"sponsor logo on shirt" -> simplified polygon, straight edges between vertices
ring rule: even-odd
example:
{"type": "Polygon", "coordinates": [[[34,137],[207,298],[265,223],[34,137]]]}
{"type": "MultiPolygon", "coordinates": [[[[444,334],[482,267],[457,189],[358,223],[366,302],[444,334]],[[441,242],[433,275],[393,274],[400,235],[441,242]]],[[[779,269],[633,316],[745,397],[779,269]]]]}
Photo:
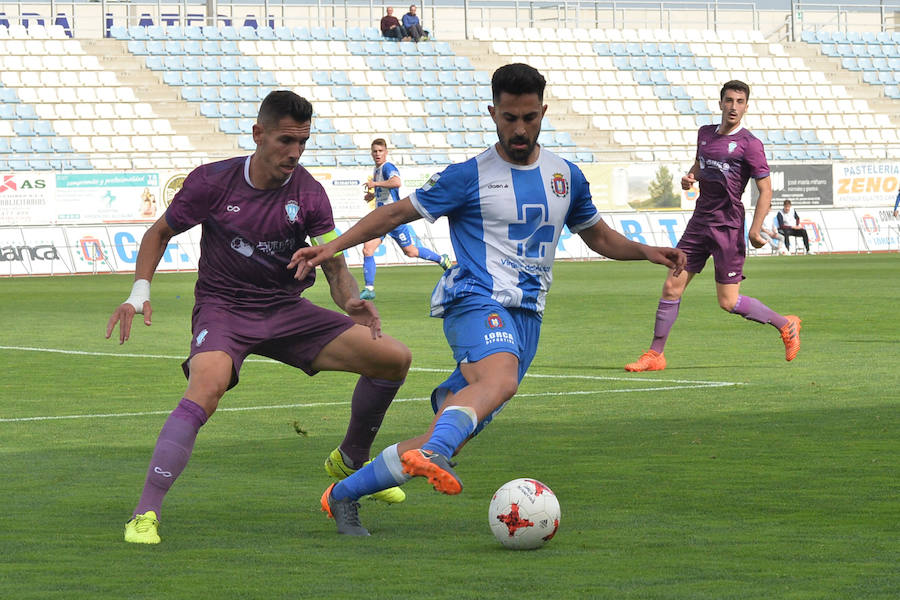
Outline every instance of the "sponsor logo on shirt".
{"type": "Polygon", "coordinates": [[[556,196],[561,198],[566,196],[569,190],[569,185],[564,175],[560,173],[555,173],[552,178],[551,183],[551,189],[556,196]]]}
{"type": "Polygon", "coordinates": [[[421,189],[424,191],[428,191],[437,183],[440,178],[440,174],[435,173],[422,185],[421,189]]]}
{"type": "Polygon", "coordinates": [[[253,247],[248,241],[241,237],[237,235],[231,242],[231,247],[233,250],[246,257],[250,257],[253,253],[253,247]]]}
{"type": "Polygon", "coordinates": [[[196,337],[196,344],[198,347],[201,346],[205,339],[205,338],[208,334],[208,330],[204,328],[196,337]]]}

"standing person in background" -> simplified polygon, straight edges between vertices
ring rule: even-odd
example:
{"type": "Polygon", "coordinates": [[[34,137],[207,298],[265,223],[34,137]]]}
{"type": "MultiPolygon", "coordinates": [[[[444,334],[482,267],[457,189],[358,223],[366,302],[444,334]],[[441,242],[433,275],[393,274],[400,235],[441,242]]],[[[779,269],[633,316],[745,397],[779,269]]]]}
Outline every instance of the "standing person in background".
{"type": "Polygon", "coordinates": [[[339,534],[369,536],[359,520],[357,500],[364,495],[403,484],[414,476],[426,477],[436,490],[453,496],[463,489],[449,459],[500,412],[515,393],[537,351],[546,296],[552,282],[552,268],[557,245],[564,227],[579,235],[591,250],[617,260],[648,260],[681,272],[685,255],[678,249],[647,246],[630,240],[608,227],[591,201],[589,185],[579,168],[540,146],[537,142],[547,105],[542,103],[546,80],[536,69],[520,62],[499,67],[492,77],[493,106],[488,108],[500,141],[470,160],[447,167],[404,200],[377,208],[337,239],[322,247],[297,250],[288,266],[297,266],[298,278],[335,253],[421,217],[431,222],[446,215],[458,264],[446,272],[432,294],[431,315],[441,319],[457,368],[431,395],[435,415],[430,428],[418,436],[390,446],[359,471],[323,492],[321,508],[336,521],[339,534]]]}
{"type": "Polygon", "coordinates": [[[750,89],[744,82],[733,80],[724,84],[720,92],[721,124],[704,125],[698,130],[696,161],[681,181],[682,189],[687,190],[699,181],[700,193],[692,216],[677,246],[687,253],[687,265],[682,273],[671,271],[665,280],[656,315],[653,338],[650,348],[635,362],[625,365],[625,370],[635,372],[662,370],[667,366],[663,352],[670,330],[678,315],[682,295],[694,276],[702,271],[709,257],[713,256],[718,303],[723,310],[757,322],[774,326],[781,334],[787,362],[793,360],[800,349],[800,319],[793,315],[784,316],[774,311],[755,298],[739,294],[745,259],[745,213],[742,196],[750,177],[756,181],[759,196],[748,236],[752,245],[758,249],[766,243],[759,233],[771,206],[772,190],[768,167],[762,142],[741,125],[741,121],[748,107],[750,89]]]}
{"type": "MultiPolygon", "coordinates": [[[[364,197],[366,202],[375,201],[376,208],[400,200],[399,189],[402,184],[398,168],[387,160],[387,142],[381,138],[376,138],[371,145],[371,154],[375,164],[373,175],[364,185],[367,191],[364,197]]],[[[423,246],[415,244],[411,227],[403,223],[388,233],[406,255],[411,258],[421,258],[436,263],[445,270],[452,265],[450,258],[447,254],[439,254],[423,246]]],[[[363,244],[364,263],[363,267],[365,286],[360,296],[364,300],[375,300],[374,286],[376,269],[374,254],[383,241],[383,236],[368,241],[363,244]]]]}
{"type": "Polygon", "coordinates": [[[808,234],[805,228],[800,225],[800,221],[798,213],[792,209],[792,204],[790,200],[784,200],[783,209],[776,214],[778,232],[783,233],[786,249],[790,251],[790,237],[800,237],[804,244],[806,254],[811,254],[808,234]]]}
{"type": "Polygon", "coordinates": [[[402,26],[406,29],[407,35],[411,37],[414,42],[419,42],[421,38],[425,37],[427,40],[427,32],[424,31],[419,18],[416,13],[417,8],[415,4],[409,6],[409,12],[402,16],[402,26]]]}
{"type": "MultiPolygon", "coordinates": [[[[162,501],[189,461],[199,430],[214,412],[226,391],[237,384],[242,363],[250,353],[266,356],[314,375],[320,371],[342,371],[360,374],[352,396],[350,421],[344,441],[325,461],[326,471],[338,478],[346,477],[368,461],[370,448],[388,408],[404,380],[412,359],[407,346],[383,334],[376,306],[358,298],[358,288],[341,254],[324,257],[323,268],[334,301],[346,314],[319,307],[299,295],[314,283],[315,276],[297,279],[285,268],[294,251],[310,242],[317,246],[337,237],[330,204],[323,187],[298,163],[311,133],[312,105],[291,91],[273,91],[263,100],[252,132],[256,147],[254,154],[203,165],[192,171],[162,217],[147,230],[140,245],[131,296],[115,309],[107,324],[107,339],[118,323],[120,344],[129,339],[134,315],[143,313],[145,326],[151,325],[150,282],[171,237],[202,223],[190,353],[182,368],[189,382],[183,397],[163,425],[148,468],[143,491],[123,534],[127,543],[159,544],[158,527],[162,501]]],[[[400,503],[406,495],[397,487],[375,498],[400,503]]]]}

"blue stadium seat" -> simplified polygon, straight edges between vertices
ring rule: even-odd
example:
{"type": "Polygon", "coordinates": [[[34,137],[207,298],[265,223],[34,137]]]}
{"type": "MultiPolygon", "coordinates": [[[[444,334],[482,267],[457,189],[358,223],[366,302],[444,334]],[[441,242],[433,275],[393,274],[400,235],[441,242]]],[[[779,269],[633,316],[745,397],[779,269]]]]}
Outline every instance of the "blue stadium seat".
{"type": "Polygon", "coordinates": [[[15,107],[15,114],[18,119],[31,120],[35,120],[39,118],[35,111],[34,105],[28,104],[17,104],[15,107]]]}
{"type": "Polygon", "coordinates": [[[50,138],[40,137],[36,137],[31,140],[31,145],[33,152],[43,154],[50,154],[54,152],[52,147],[50,138]]]}
{"type": "Polygon", "coordinates": [[[626,42],[625,45],[625,50],[628,55],[633,56],[645,56],[644,44],[639,43],[635,42],[626,42]]]}
{"type": "Polygon", "coordinates": [[[408,118],[409,127],[412,131],[419,132],[426,132],[427,130],[426,118],[419,116],[413,116],[408,118]]]}
{"type": "Polygon", "coordinates": [[[428,86],[435,86],[440,85],[439,73],[443,73],[444,72],[430,71],[421,71],[421,84],[428,86]]]}
{"type": "Polygon", "coordinates": [[[17,154],[28,154],[32,153],[32,149],[31,142],[29,139],[22,137],[14,137],[10,142],[10,146],[12,153],[17,154]]]}
{"type": "Polygon", "coordinates": [[[241,134],[238,138],[238,145],[241,149],[245,150],[252,151],[256,149],[256,144],[251,134],[241,134]]]}
{"type": "Polygon", "coordinates": [[[224,54],[222,42],[215,40],[206,40],[202,42],[190,41],[185,43],[185,52],[193,54],[201,53],[210,56],[219,56],[224,54]],[[199,53],[194,49],[199,49],[199,53]]]}
{"type": "Polygon", "coordinates": [[[336,157],[330,153],[318,153],[317,157],[317,161],[320,166],[327,167],[333,167],[337,165],[336,157]]]}
{"type": "Polygon", "coordinates": [[[475,148],[479,147],[483,145],[483,134],[478,132],[467,132],[464,136],[465,143],[467,147],[475,148]]]}
{"type": "MultiPolygon", "coordinates": [[[[416,70],[405,70],[400,73],[402,83],[405,85],[423,85],[423,83],[420,72],[416,70]]],[[[425,97],[429,99],[429,93],[438,89],[430,87],[425,90],[425,97]]]]}
{"type": "Polygon", "coordinates": [[[200,114],[208,118],[219,118],[221,115],[218,102],[203,102],[200,107],[200,114]]]}
{"type": "Polygon", "coordinates": [[[400,71],[404,70],[400,56],[391,56],[389,55],[384,57],[384,64],[386,69],[400,71]]]}
{"type": "Polygon", "coordinates": [[[391,144],[396,148],[405,149],[409,149],[414,147],[409,139],[407,134],[402,132],[397,132],[390,134],[391,144]]]}
{"type": "Polygon", "coordinates": [[[34,131],[36,136],[51,137],[56,136],[56,132],[50,122],[42,119],[40,119],[34,122],[34,131]]]}
{"type": "Polygon", "coordinates": [[[467,148],[469,144],[466,144],[465,137],[462,133],[458,132],[452,132],[448,133],[446,137],[449,145],[454,148],[467,148]]]}
{"type": "Polygon", "coordinates": [[[327,71],[314,71],[312,75],[312,79],[315,84],[320,85],[332,85],[331,73],[327,71]]]}
{"type": "Polygon", "coordinates": [[[425,118],[425,129],[423,130],[432,131],[443,132],[448,130],[444,122],[444,118],[439,116],[429,116],[425,118]]]}
{"type": "Polygon", "coordinates": [[[460,112],[462,116],[481,116],[484,112],[479,105],[479,102],[473,101],[465,101],[459,102],[460,112]]]}
{"type": "Polygon", "coordinates": [[[630,57],[624,56],[613,56],[613,64],[616,69],[621,70],[634,70],[631,62],[630,57]]]}
{"type": "Polygon", "coordinates": [[[423,90],[424,97],[426,101],[439,101],[443,99],[442,92],[442,88],[435,86],[425,86],[423,90]]]}
{"type": "MultiPolygon", "coordinates": [[[[201,66],[205,72],[215,72],[222,71],[222,66],[221,61],[219,56],[205,56],[201,57],[201,66]]],[[[218,80],[219,76],[216,72],[216,79],[218,80]]]]}
{"type": "Polygon", "coordinates": [[[289,27],[283,26],[279,26],[274,28],[274,34],[276,39],[285,41],[289,41],[294,39],[293,30],[289,27]]]}
{"type": "MultiPolygon", "coordinates": [[[[183,57],[183,66],[184,70],[193,71],[201,71],[204,69],[202,59],[203,57],[199,56],[187,55],[183,57]]],[[[178,56],[170,56],[165,59],[182,59],[178,56]]]]}
{"type": "Polygon", "coordinates": [[[704,56],[698,56],[694,57],[694,61],[698,70],[714,71],[715,70],[710,61],[708,57],[704,56]]]}
{"type": "Polygon", "coordinates": [[[140,26],[138,25],[128,26],[128,35],[130,39],[135,40],[148,40],[149,38],[146,27],[140,26]]]}
{"type": "Polygon", "coordinates": [[[142,40],[129,40],[126,45],[128,52],[134,55],[140,56],[149,54],[147,47],[146,41],[142,40]]]}
{"type": "MultiPolygon", "coordinates": [[[[203,27],[195,25],[188,25],[183,30],[185,40],[192,40],[201,41],[206,39],[206,33],[203,27]]],[[[215,31],[211,31],[210,35],[216,36],[215,31]]],[[[216,39],[215,37],[208,39],[216,39]]]]}
{"type": "Polygon", "coordinates": [[[447,131],[463,132],[467,128],[463,125],[462,118],[458,116],[449,116],[444,118],[444,125],[447,131]]]}
{"type": "Polygon", "coordinates": [[[424,106],[426,114],[437,116],[445,116],[444,108],[441,101],[425,101],[424,106]]]}
{"type": "Polygon", "coordinates": [[[239,118],[242,116],[239,110],[238,111],[237,103],[231,102],[222,102],[219,106],[222,117],[229,118],[239,118]]]}
{"type": "Polygon", "coordinates": [[[360,27],[352,26],[347,28],[346,35],[348,40],[353,41],[365,41],[365,35],[363,31],[360,27]]]}
{"type": "Polygon", "coordinates": [[[322,117],[316,117],[313,122],[315,132],[324,133],[336,133],[336,130],[331,119],[322,117]]]}
{"type": "Polygon", "coordinates": [[[345,41],[349,38],[343,28],[335,26],[328,29],[328,35],[329,39],[339,41],[345,41]]]}
{"type": "Polygon", "coordinates": [[[260,70],[260,68],[254,57],[250,56],[240,56],[239,59],[240,70],[249,70],[256,71],[260,70]]]}
{"type": "Polygon", "coordinates": [[[628,61],[629,69],[634,70],[647,70],[651,68],[647,61],[648,57],[640,55],[642,56],[635,56],[623,57],[628,61]]]}
{"type": "Polygon", "coordinates": [[[455,64],[457,69],[464,70],[468,70],[475,71],[474,67],[468,57],[464,56],[456,56],[455,59],[455,64]]]}
{"type": "Polygon", "coordinates": [[[404,78],[405,73],[397,71],[385,71],[383,75],[384,75],[385,80],[389,85],[400,86],[405,85],[404,78]]]}
{"type": "Polygon", "coordinates": [[[20,101],[16,92],[15,89],[11,88],[0,87],[0,103],[6,105],[19,103],[20,101]]]}
{"type": "Polygon", "coordinates": [[[475,101],[480,99],[477,91],[475,87],[470,85],[462,85],[458,87],[458,91],[461,99],[464,100],[475,101]]]}
{"type": "Polygon", "coordinates": [[[219,129],[224,133],[234,135],[238,135],[243,133],[239,128],[235,119],[233,118],[220,118],[218,122],[219,129]]]}
{"type": "Polygon", "coordinates": [[[386,70],[383,57],[370,55],[366,57],[365,61],[367,66],[371,70],[382,71],[386,70]]]}
{"type": "Polygon", "coordinates": [[[199,87],[181,87],[181,97],[185,100],[191,102],[199,102],[203,100],[199,87]]]}
{"type": "Polygon", "coordinates": [[[334,135],[334,141],[339,149],[356,149],[357,147],[350,134],[338,133],[334,135]]]}
{"type": "Polygon", "coordinates": [[[479,132],[483,130],[482,121],[482,117],[470,116],[466,116],[462,118],[462,123],[465,131],[477,131],[479,132]]]}
{"type": "Polygon", "coordinates": [[[423,86],[405,86],[403,89],[404,93],[409,100],[416,101],[425,101],[423,93],[423,86]]]}
{"type": "Polygon", "coordinates": [[[74,150],[68,137],[56,137],[51,141],[51,145],[55,152],[60,153],[70,153],[74,151],[74,150]]]}
{"type": "Polygon", "coordinates": [[[330,40],[330,37],[328,31],[325,27],[319,26],[315,26],[310,28],[311,40],[326,41],[330,40]]]}
{"type": "Polygon", "coordinates": [[[239,90],[244,88],[239,86],[223,86],[220,91],[220,101],[224,102],[233,103],[237,103],[241,101],[239,90]]]}
{"type": "Polygon", "coordinates": [[[634,81],[640,85],[650,85],[652,84],[650,71],[642,70],[640,71],[632,71],[632,76],[634,81]]]}
{"type": "Polygon", "coordinates": [[[338,85],[351,86],[353,84],[346,72],[347,71],[333,71],[331,77],[333,84],[338,85]]]}
{"type": "Polygon", "coordinates": [[[453,100],[458,101],[463,98],[459,92],[458,86],[445,86],[440,89],[443,99],[448,100],[453,100]]]}
{"type": "Polygon", "coordinates": [[[13,120],[17,118],[15,107],[14,105],[0,104],[0,119],[7,120],[13,120]]]}
{"type": "Polygon", "coordinates": [[[594,42],[592,45],[593,51],[599,56],[611,56],[611,52],[609,43],[605,42],[594,42]]]}
{"type": "Polygon", "coordinates": [[[419,53],[416,43],[409,41],[401,41],[396,44],[397,49],[401,52],[399,53],[406,56],[414,55],[418,55],[419,53]]]}
{"type": "Polygon", "coordinates": [[[332,86],[331,89],[331,93],[333,98],[338,101],[350,101],[352,98],[349,89],[345,86],[332,86]]]}
{"type": "Polygon", "coordinates": [[[459,102],[455,101],[445,101],[441,104],[445,115],[452,116],[465,116],[465,112],[463,111],[459,102]]]}
{"type": "Polygon", "coordinates": [[[237,106],[239,112],[241,117],[256,117],[258,114],[258,107],[257,103],[253,102],[240,102],[237,106]]]}
{"type": "Polygon", "coordinates": [[[227,41],[236,41],[240,40],[240,35],[237,28],[232,25],[226,25],[219,29],[218,28],[219,34],[221,39],[227,41]]]}
{"type": "Polygon", "coordinates": [[[205,102],[217,102],[220,100],[219,91],[220,88],[217,86],[205,86],[198,88],[192,88],[195,89],[199,89],[200,91],[201,100],[205,102]]]}

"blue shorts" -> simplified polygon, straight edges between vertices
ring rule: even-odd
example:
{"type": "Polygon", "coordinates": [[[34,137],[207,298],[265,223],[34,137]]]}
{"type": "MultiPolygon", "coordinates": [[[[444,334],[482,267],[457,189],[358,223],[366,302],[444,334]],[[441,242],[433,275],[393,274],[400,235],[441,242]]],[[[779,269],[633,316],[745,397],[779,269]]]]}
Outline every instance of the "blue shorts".
{"type": "MultiPolygon", "coordinates": [[[[433,391],[431,397],[433,411],[438,412],[448,392],[456,393],[468,385],[459,368],[459,363],[476,362],[494,353],[507,352],[518,357],[518,382],[522,380],[536,353],[542,322],[540,315],[531,310],[516,308],[507,308],[484,296],[469,296],[459,301],[447,310],[443,316],[445,336],[453,352],[457,367],[449,377],[433,391]]],[[[476,435],[505,407],[504,403],[479,423],[472,435],[476,435]]]]}
{"type": "Polygon", "coordinates": [[[409,224],[402,224],[390,231],[388,234],[401,248],[405,248],[414,244],[414,236],[409,224]]]}

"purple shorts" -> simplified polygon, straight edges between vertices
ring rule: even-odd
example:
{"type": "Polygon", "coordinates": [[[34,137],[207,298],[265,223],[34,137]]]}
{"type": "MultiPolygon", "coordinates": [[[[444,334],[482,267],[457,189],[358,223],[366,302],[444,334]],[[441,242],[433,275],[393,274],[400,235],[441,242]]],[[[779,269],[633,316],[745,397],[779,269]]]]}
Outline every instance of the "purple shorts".
{"type": "Polygon", "coordinates": [[[724,284],[739,283],[745,278],[742,271],[745,260],[746,249],[743,229],[702,224],[697,224],[691,218],[677,246],[685,252],[687,259],[685,270],[691,273],[701,273],[709,257],[713,256],[716,282],[724,284]]]}
{"type": "Polygon", "coordinates": [[[189,364],[192,357],[202,352],[222,351],[228,354],[233,362],[233,373],[228,389],[237,385],[241,364],[250,353],[261,355],[301,369],[309,375],[318,373],[310,365],[325,346],[345,331],[354,326],[354,322],[348,315],[319,307],[303,297],[296,302],[261,308],[255,307],[225,306],[207,303],[195,305],[192,317],[192,339],[189,357],[182,365],[185,376],[189,376],[189,364]]]}

